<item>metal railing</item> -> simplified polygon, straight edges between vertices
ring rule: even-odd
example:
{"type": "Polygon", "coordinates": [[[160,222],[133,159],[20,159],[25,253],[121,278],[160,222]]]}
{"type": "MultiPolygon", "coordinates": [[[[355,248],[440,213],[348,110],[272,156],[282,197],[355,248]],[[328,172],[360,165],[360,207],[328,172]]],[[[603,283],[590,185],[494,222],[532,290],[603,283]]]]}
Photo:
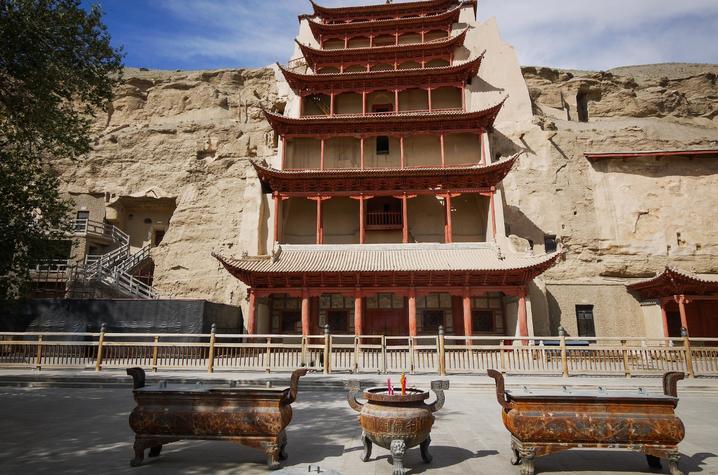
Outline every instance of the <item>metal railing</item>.
{"type": "Polygon", "coordinates": [[[0,367],[47,368],[121,368],[139,366],[156,371],[163,369],[283,371],[303,366],[315,368],[324,372],[383,373],[395,372],[453,374],[485,374],[487,369],[496,369],[505,373],[567,376],[584,375],[607,376],[659,375],[667,371],[682,371],[691,376],[718,376],[718,338],[580,338],[587,346],[573,346],[580,339],[567,337],[529,337],[518,339],[507,337],[426,335],[417,337],[369,335],[277,335],[218,334],[214,330],[208,334],[122,333],[105,332],[104,328],[98,333],[58,333],[10,332],[0,333],[0,367]]]}

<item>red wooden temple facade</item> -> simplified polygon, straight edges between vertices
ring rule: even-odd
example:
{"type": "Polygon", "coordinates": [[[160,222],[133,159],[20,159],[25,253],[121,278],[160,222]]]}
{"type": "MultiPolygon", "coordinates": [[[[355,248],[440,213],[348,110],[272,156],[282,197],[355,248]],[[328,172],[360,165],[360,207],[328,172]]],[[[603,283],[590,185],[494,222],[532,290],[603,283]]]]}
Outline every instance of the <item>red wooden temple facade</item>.
{"type": "Polygon", "coordinates": [[[663,327],[663,333],[665,337],[680,337],[682,328],[691,337],[715,337],[718,332],[718,274],[700,275],[673,268],[666,268],[662,273],[653,278],[627,285],[627,289],[642,300],[657,300],[661,308],[663,327]]]}
{"type": "Polygon", "coordinates": [[[456,62],[454,52],[464,47],[468,29],[456,25],[463,10],[475,15],[476,1],[431,0],[345,8],[325,8],[313,3],[314,14],[301,16],[314,37],[308,42],[300,36],[297,50],[302,56],[280,69],[293,93],[285,114],[263,111],[279,139],[277,164],[253,163],[264,193],[271,194],[273,205],[270,210],[274,248],[271,255],[234,257],[215,255],[227,270],[248,286],[249,311],[245,321],[248,333],[316,334],[327,324],[333,333],[365,335],[408,335],[435,334],[442,325],[448,334],[529,336],[531,331],[528,284],[552,265],[560,254],[536,255],[509,252],[502,223],[503,208],[498,186],[514,165],[518,157],[491,156],[489,136],[504,101],[471,110],[467,86],[477,77],[483,54],[456,62]]]}

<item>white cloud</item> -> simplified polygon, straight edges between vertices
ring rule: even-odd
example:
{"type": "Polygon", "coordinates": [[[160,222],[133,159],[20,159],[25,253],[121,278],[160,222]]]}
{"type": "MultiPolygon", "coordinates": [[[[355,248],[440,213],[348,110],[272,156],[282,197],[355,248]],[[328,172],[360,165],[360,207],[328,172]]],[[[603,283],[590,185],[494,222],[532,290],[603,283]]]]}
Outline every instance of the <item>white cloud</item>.
{"type": "MultiPolygon", "coordinates": [[[[478,9],[480,21],[496,16],[504,39],[515,46],[522,64],[542,65],[588,69],[605,69],[621,65],[660,62],[718,62],[718,43],[715,39],[715,27],[718,23],[718,0],[480,0],[478,9]]],[[[209,64],[220,66],[259,66],[288,59],[293,47],[292,41],[298,30],[297,14],[309,12],[312,8],[306,0],[157,0],[155,6],[164,10],[169,18],[168,23],[176,22],[184,27],[171,32],[148,37],[146,41],[156,56],[190,59],[203,67],[209,64]]],[[[357,5],[379,0],[319,0],[324,6],[357,5]]]]}

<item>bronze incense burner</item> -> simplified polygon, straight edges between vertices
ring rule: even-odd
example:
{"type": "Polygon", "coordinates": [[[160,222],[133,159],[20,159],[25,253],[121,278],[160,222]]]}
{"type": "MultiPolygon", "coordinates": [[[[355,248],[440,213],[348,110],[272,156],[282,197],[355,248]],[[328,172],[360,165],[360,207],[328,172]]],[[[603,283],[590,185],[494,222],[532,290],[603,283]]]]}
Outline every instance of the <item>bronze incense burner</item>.
{"type": "Polygon", "coordinates": [[[521,465],[521,475],[533,475],[535,471],[534,458],[573,448],[622,448],[637,451],[646,455],[650,468],[661,468],[660,458],[667,459],[671,475],[683,475],[678,466],[680,455],[677,445],[685,437],[683,422],[675,415],[674,410],[677,405],[677,381],[683,379],[683,373],[666,373],[663,378],[664,395],[649,395],[640,390],[634,392],[578,391],[510,391],[504,389],[504,378],[498,371],[489,370],[488,375],[495,379],[497,398],[502,408],[502,418],[505,426],[512,435],[513,465],[521,465]]]}
{"type": "Polygon", "coordinates": [[[347,383],[349,405],[360,414],[359,419],[362,430],[361,438],[364,448],[362,460],[366,462],[371,457],[372,443],[391,451],[393,460],[393,475],[403,475],[405,471],[403,464],[403,458],[407,449],[420,445],[422,459],[428,463],[433,459],[429,452],[430,434],[434,419],[433,413],[441,409],[445,401],[444,390],[449,390],[449,380],[431,382],[431,388],[436,394],[436,401],[431,404],[424,403],[429,397],[428,391],[411,388],[407,389],[405,395],[388,393],[387,388],[382,387],[370,388],[363,392],[363,398],[367,400],[363,405],[355,399],[360,390],[359,381],[352,381],[347,383]]]}
{"type": "Polygon", "coordinates": [[[271,469],[279,469],[279,461],[287,458],[286,451],[287,438],[285,429],[292,419],[292,405],[297,395],[299,378],[307,373],[309,369],[299,369],[292,372],[290,388],[264,388],[175,386],[145,387],[145,372],[140,368],[131,368],[126,371],[134,379],[134,398],[137,403],[129,418],[130,426],[136,434],[134,445],[135,458],[130,462],[133,467],[143,463],[145,449],[150,448],[149,457],[158,457],[163,445],[184,439],[203,440],[224,440],[264,450],[267,458],[267,466],[271,469]]]}

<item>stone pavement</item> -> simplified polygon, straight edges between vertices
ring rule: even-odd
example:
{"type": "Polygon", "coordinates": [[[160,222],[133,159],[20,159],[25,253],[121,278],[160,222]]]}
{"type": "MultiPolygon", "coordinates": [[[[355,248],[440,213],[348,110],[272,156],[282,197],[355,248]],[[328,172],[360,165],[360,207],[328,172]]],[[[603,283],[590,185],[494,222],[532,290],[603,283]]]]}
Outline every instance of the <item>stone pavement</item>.
{"type": "MultiPolygon", "coordinates": [[[[224,442],[180,442],[168,445],[159,457],[138,468],[129,467],[133,434],[128,425],[128,414],[134,406],[127,380],[113,388],[64,388],[0,387],[0,460],[4,474],[83,474],[87,473],[152,475],[177,474],[266,474],[263,452],[224,442]]],[[[518,468],[510,465],[509,435],[502,425],[498,403],[490,386],[472,386],[454,376],[445,407],[438,413],[432,436],[433,464],[422,464],[418,448],[408,450],[406,462],[411,474],[429,473],[456,474],[472,473],[518,475],[518,468]]],[[[288,429],[288,459],[277,475],[316,473],[354,475],[392,473],[389,452],[376,446],[370,463],[360,462],[361,445],[357,416],[348,406],[343,392],[318,384],[320,375],[315,383],[305,379],[294,406],[294,418],[288,429]]],[[[683,454],[681,468],[688,473],[718,474],[718,430],[715,423],[718,412],[718,391],[709,387],[685,390],[685,382],[680,382],[678,414],[685,423],[688,435],[680,447],[683,454]]],[[[622,451],[573,450],[537,460],[537,473],[568,474],[607,474],[652,473],[641,454],[622,451]]],[[[605,380],[611,384],[621,383],[656,388],[657,379],[605,380]]],[[[519,378],[527,382],[539,380],[546,384],[565,384],[561,378],[519,378]]],[[[435,376],[408,379],[421,384],[435,376]]],[[[339,383],[346,375],[329,378],[339,383]]],[[[579,378],[567,380],[572,386],[579,378]]]]}

